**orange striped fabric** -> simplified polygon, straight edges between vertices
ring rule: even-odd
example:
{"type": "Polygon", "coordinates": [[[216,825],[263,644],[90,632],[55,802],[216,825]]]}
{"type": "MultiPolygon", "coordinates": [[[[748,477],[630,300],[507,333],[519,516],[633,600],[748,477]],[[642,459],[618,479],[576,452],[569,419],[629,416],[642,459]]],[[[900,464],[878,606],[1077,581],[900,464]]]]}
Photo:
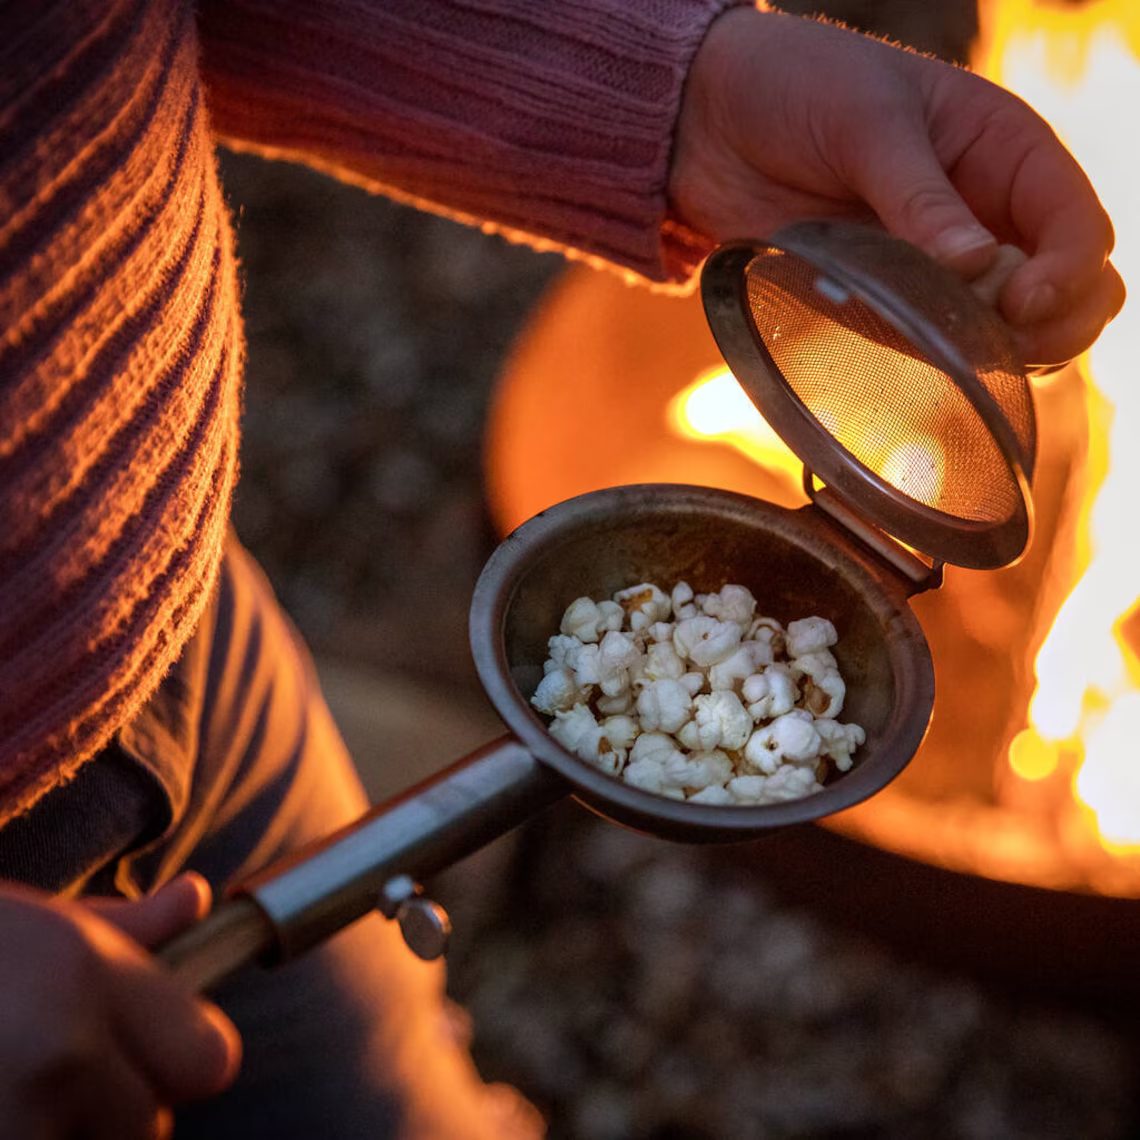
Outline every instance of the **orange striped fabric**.
{"type": "Polygon", "coordinates": [[[216,575],[235,476],[242,346],[230,228],[217,180],[200,81],[192,8],[178,0],[63,1],[6,8],[0,40],[0,542],[0,822],[68,778],[128,720],[159,682],[196,625],[216,575]]]}

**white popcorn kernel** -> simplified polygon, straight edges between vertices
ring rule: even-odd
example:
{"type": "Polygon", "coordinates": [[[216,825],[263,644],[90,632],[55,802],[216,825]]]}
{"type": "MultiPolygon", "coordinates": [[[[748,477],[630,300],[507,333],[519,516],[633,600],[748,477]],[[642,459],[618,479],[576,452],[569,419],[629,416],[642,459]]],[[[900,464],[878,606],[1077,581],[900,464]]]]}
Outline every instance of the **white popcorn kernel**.
{"type": "Polygon", "coordinates": [[[626,754],[623,750],[600,751],[596,757],[589,758],[591,764],[607,774],[613,776],[621,775],[626,759],[626,754]]]}
{"type": "Polygon", "coordinates": [[[787,653],[790,658],[798,658],[817,651],[827,649],[838,641],[837,632],[833,624],[825,618],[813,616],[788,623],[786,634],[787,653]]]}
{"type": "Polygon", "coordinates": [[[657,732],[643,732],[633,743],[630,758],[632,762],[647,760],[660,764],[675,750],[676,744],[668,734],[657,732]]]}
{"type": "Polygon", "coordinates": [[[694,697],[705,687],[706,679],[705,674],[698,672],[689,672],[682,675],[679,679],[680,684],[694,697]]]}
{"type": "Polygon", "coordinates": [[[671,610],[675,619],[680,619],[687,616],[693,616],[696,611],[694,606],[691,613],[682,615],[681,610],[692,606],[694,594],[689,584],[683,581],[679,581],[674,586],[671,592],[671,610]]]}
{"type": "Polygon", "coordinates": [[[664,771],[662,765],[655,760],[647,759],[633,760],[627,764],[622,773],[622,778],[628,783],[643,790],[660,794],[664,793],[664,771]]]}
{"type": "Polygon", "coordinates": [[[722,747],[734,751],[745,746],[753,730],[752,719],[736,694],[729,691],[716,691],[695,698],[693,724],[698,745],[686,745],[704,750],[722,747]]]}
{"type": "Polygon", "coordinates": [[[774,663],[777,658],[770,640],[746,640],[741,642],[741,647],[749,656],[754,672],[767,665],[774,663]]]}
{"type": "Polygon", "coordinates": [[[837,670],[831,670],[818,677],[806,677],[803,688],[803,706],[816,717],[827,718],[836,718],[842,711],[846,693],[846,684],[837,670]]]}
{"type": "Polygon", "coordinates": [[[631,687],[613,697],[603,696],[598,697],[595,703],[598,713],[603,716],[607,716],[630,713],[634,706],[634,696],[631,687]]]}
{"type": "Polygon", "coordinates": [[[557,667],[545,675],[531,699],[531,704],[539,711],[551,716],[558,711],[569,710],[582,699],[582,694],[576,683],[574,674],[569,668],[557,667]]]}
{"type": "Polygon", "coordinates": [[[619,697],[630,692],[632,688],[628,673],[624,669],[620,675],[608,678],[600,683],[600,688],[603,696],[609,698],[619,697]]]}
{"type": "Polygon", "coordinates": [[[748,589],[739,585],[727,584],[717,593],[707,595],[701,608],[706,614],[724,622],[732,622],[740,626],[742,634],[748,631],[752,623],[757,601],[748,589]]]}
{"type": "Polygon", "coordinates": [[[789,661],[788,666],[795,677],[806,676],[816,678],[838,669],[838,662],[832,653],[825,649],[803,655],[789,661]]]}
{"type": "Polygon", "coordinates": [[[563,635],[572,636],[585,643],[597,642],[599,623],[605,620],[595,601],[587,597],[580,597],[570,604],[561,619],[560,631],[563,635]]]}
{"type": "Polygon", "coordinates": [[[763,686],[751,677],[746,680],[742,689],[748,702],[748,710],[755,722],[775,718],[789,713],[794,707],[797,696],[796,684],[789,669],[783,664],[775,663],[765,668],[763,674],[758,675],[764,682],[763,686]],[[748,694],[758,694],[752,699],[748,694]]]}
{"type": "Polygon", "coordinates": [[[638,660],[641,656],[630,634],[614,631],[607,631],[601,641],[599,647],[600,671],[602,679],[613,676],[622,671],[626,670],[638,660]]]}
{"type": "Polygon", "coordinates": [[[629,617],[630,629],[641,630],[666,619],[671,615],[671,600],[653,583],[642,583],[614,593],[613,599],[629,617]]]}
{"type": "Polygon", "coordinates": [[[606,632],[621,630],[624,620],[625,612],[619,604],[605,599],[597,603],[599,613],[598,632],[599,639],[606,632]]]}
{"type": "Polygon", "coordinates": [[[739,683],[756,671],[749,650],[743,644],[722,661],[716,663],[709,668],[708,675],[711,690],[735,690],[739,683]]]}
{"type": "Polygon", "coordinates": [[[741,691],[743,700],[749,704],[757,702],[769,696],[771,691],[770,681],[765,673],[759,672],[751,675],[743,681],[741,691]]]}
{"type": "Polygon", "coordinates": [[[699,750],[702,746],[699,727],[695,721],[689,720],[674,735],[683,748],[693,751],[699,750]]]}
{"type": "Polygon", "coordinates": [[[644,669],[644,676],[650,680],[669,679],[680,679],[685,672],[684,663],[673,647],[672,641],[653,644],[648,647],[644,669]]]}
{"type": "Polygon", "coordinates": [[[576,637],[559,634],[551,637],[548,641],[548,648],[549,658],[546,664],[552,667],[566,667],[572,670],[576,668],[577,658],[583,647],[583,643],[576,637]]]}
{"type": "Polygon", "coordinates": [[[687,659],[700,668],[706,668],[723,660],[733,652],[741,639],[741,628],[733,623],[720,621],[707,615],[680,620],[675,627],[673,637],[674,647],[680,656],[687,659]]]}
{"type": "Polygon", "coordinates": [[[602,731],[590,709],[584,704],[579,703],[568,711],[556,711],[554,720],[549,727],[550,734],[566,749],[586,760],[597,758],[602,735],[602,731]]]}
{"type": "Polygon", "coordinates": [[[692,704],[692,698],[687,690],[679,681],[671,679],[644,682],[635,702],[643,729],[650,731],[659,729],[667,733],[675,732],[688,720],[692,704]]]}
{"type": "Polygon", "coordinates": [[[675,749],[663,762],[663,787],[702,789],[712,784],[722,785],[734,775],[731,762],[723,751],[715,750],[700,751],[689,755],[675,749]]]}
{"type": "Polygon", "coordinates": [[[815,721],[814,725],[821,738],[823,753],[833,761],[837,769],[842,772],[850,770],[853,765],[853,752],[867,740],[864,729],[856,724],[841,724],[832,719],[820,718],[815,721]]]}
{"type": "Polygon", "coordinates": [[[574,671],[577,684],[583,689],[601,682],[601,669],[600,650],[597,644],[584,645],[575,658],[575,666],[574,671]]]}
{"type": "Polygon", "coordinates": [[[732,794],[724,787],[717,784],[710,784],[689,796],[687,802],[717,805],[718,806],[731,805],[736,802],[732,794]]]}
{"type": "Polygon", "coordinates": [[[779,659],[786,651],[786,634],[783,626],[776,619],[765,616],[759,616],[753,621],[746,634],[746,639],[767,645],[775,660],[779,659]]]}
{"type": "MultiPolygon", "coordinates": [[[[631,683],[631,669],[641,661],[641,655],[630,634],[609,630],[597,647],[596,662],[596,672],[603,696],[616,697],[629,690],[631,683]]],[[[578,676],[582,677],[582,662],[590,660],[589,646],[579,656],[579,667],[578,676]]]]}
{"type": "Polygon", "coordinates": [[[743,775],[731,779],[725,787],[735,803],[750,804],[756,804],[763,801],[764,789],[768,778],[758,775],[743,775]]]}
{"type": "Polygon", "coordinates": [[[793,711],[775,719],[769,725],[753,732],[744,749],[744,758],[753,768],[765,774],[772,775],[783,762],[803,762],[815,760],[820,754],[822,740],[813,725],[811,715],[798,710],[793,711]]]}
{"type": "Polygon", "coordinates": [[[763,794],[766,802],[780,802],[800,799],[823,790],[815,777],[814,772],[811,768],[797,767],[785,764],[775,773],[766,779],[763,794]]]}
{"type": "Polygon", "coordinates": [[[658,621],[647,627],[646,632],[650,640],[656,643],[671,642],[674,624],[668,621],[658,621]]]}
{"type": "Polygon", "coordinates": [[[627,715],[612,715],[602,721],[601,726],[604,737],[612,749],[620,751],[628,751],[633,745],[640,731],[640,727],[636,719],[627,715]]]}

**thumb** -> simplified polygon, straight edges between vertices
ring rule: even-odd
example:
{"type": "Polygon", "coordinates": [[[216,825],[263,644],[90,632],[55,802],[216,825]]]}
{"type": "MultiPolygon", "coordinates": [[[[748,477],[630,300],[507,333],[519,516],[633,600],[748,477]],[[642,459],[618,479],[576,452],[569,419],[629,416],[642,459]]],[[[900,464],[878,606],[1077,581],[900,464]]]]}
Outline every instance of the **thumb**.
{"type": "Polygon", "coordinates": [[[998,241],[975,217],[945,173],[921,123],[884,124],[860,139],[859,156],[854,174],[855,188],[875,211],[889,232],[912,243],[968,280],[988,270],[997,254],[998,241]]]}
{"type": "Polygon", "coordinates": [[[83,899],[84,906],[144,947],[155,948],[209,913],[211,898],[210,886],[198,873],[189,872],[180,875],[151,895],[136,901],[102,898],[83,899]]]}

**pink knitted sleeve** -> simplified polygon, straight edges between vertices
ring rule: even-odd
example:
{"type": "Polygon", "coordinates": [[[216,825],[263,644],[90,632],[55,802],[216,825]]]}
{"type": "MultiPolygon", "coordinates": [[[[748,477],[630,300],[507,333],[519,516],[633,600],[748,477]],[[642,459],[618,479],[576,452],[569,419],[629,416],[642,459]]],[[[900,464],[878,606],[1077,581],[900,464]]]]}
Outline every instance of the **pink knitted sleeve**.
{"type": "Polygon", "coordinates": [[[613,262],[655,281],[684,280],[703,251],[698,240],[667,222],[665,194],[672,135],[687,69],[712,19],[739,0],[322,0],[204,0],[200,14],[203,69],[215,131],[232,145],[274,156],[298,159],[379,191],[537,245],[613,262]]]}

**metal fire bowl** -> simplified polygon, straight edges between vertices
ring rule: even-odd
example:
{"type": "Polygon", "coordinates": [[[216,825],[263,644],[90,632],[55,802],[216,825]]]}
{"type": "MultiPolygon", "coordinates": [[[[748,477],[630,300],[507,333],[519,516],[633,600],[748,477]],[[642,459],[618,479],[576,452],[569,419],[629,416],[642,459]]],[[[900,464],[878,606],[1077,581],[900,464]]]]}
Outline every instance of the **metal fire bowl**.
{"type": "Polygon", "coordinates": [[[603,816],[654,834],[689,841],[740,841],[772,829],[819,819],[858,803],[881,789],[907,765],[924,737],[933,705],[933,668],[928,645],[908,605],[906,588],[811,506],[792,511],[724,490],[678,485],[638,485],[594,492],[558,504],[531,519],[502,542],[487,564],[475,589],[470,618],[470,639],[478,675],[499,714],[527,751],[571,782],[574,796],[603,816]],[[654,582],[666,590],[682,579],[699,592],[717,591],[726,583],[744,584],[757,597],[760,611],[785,622],[814,614],[830,619],[840,634],[836,654],[848,689],[842,719],[860,724],[868,734],[852,771],[832,780],[821,793],[788,803],[738,807],[690,804],[647,793],[586,764],[557,744],[528,702],[542,676],[549,637],[558,632],[564,609],[580,595],[598,599],[643,581],[654,582]]]}

